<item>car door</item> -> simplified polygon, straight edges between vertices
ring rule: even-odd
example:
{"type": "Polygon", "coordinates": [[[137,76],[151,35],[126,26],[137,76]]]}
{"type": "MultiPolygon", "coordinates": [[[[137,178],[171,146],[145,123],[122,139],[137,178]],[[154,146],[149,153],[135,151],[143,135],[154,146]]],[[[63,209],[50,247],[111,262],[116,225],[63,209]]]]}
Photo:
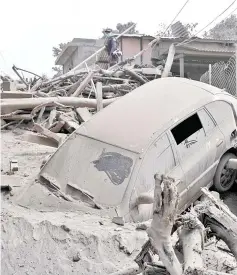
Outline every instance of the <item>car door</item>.
{"type": "MultiPolygon", "coordinates": [[[[167,175],[176,179],[182,179],[181,183],[177,185],[178,192],[183,196],[183,192],[186,188],[184,181],[184,175],[179,163],[175,157],[168,137],[166,133],[165,134],[156,139],[149,147],[145,153],[144,151],[144,156],[141,156],[141,163],[140,168],[136,176],[136,180],[134,185],[134,189],[131,195],[130,204],[130,208],[132,208],[135,200],[141,194],[145,192],[151,193],[153,196],[154,192],[155,184],[154,176],[156,173],[163,174],[167,175]]],[[[131,209],[131,215],[133,216],[133,220],[146,220],[145,214],[140,214],[146,210],[147,214],[152,214],[152,209],[153,205],[151,204],[149,207],[146,205],[141,205],[136,209],[131,209]],[[147,212],[148,207],[151,211],[149,213],[147,212]]],[[[186,200],[183,199],[179,201],[181,203],[186,200]]],[[[148,219],[152,217],[150,216],[148,219]]]]}
{"type": "MultiPolygon", "coordinates": [[[[205,107],[217,123],[217,126],[223,134],[225,138],[226,142],[226,150],[235,145],[236,142],[234,137],[232,135],[236,130],[236,117],[235,119],[236,114],[234,109],[233,108],[231,103],[221,100],[217,100],[206,105],[205,107]]],[[[236,101],[234,98],[234,102],[236,105],[236,101]]]]}
{"type": "MultiPolygon", "coordinates": [[[[200,188],[207,185],[211,179],[211,174],[209,171],[210,167],[213,163],[213,161],[216,156],[216,145],[211,145],[211,133],[214,122],[206,118],[206,112],[204,109],[200,109],[200,110],[194,113],[176,125],[171,131],[172,136],[175,142],[181,166],[183,170],[188,191],[187,204],[197,199],[200,194],[200,188]],[[206,133],[202,123],[201,117],[203,121],[206,129],[206,133]],[[205,176],[208,174],[208,177],[205,176]]],[[[223,136],[219,136],[221,143],[221,147],[223,142],[223,136]]]]}
{"type": "MultiPolygon", "coordinates": [[[[202,125],[204,129],[206,139],[205,140],[205,149],[207,153],[206,158],[207,164],[207,168],[205,172],[200,179],[200,181],[199,185],[204,186],[212,181],[215,173],[216,168],[219,162],[219,160],[225,151],[225,147],[226,145],[224,136],[213,117],[209,113],[206,108],[203,108],[198,111],[198,115],[201,121],[202,125]]],[[[199,186],[196,187],[199,188],[199,186]]]]}

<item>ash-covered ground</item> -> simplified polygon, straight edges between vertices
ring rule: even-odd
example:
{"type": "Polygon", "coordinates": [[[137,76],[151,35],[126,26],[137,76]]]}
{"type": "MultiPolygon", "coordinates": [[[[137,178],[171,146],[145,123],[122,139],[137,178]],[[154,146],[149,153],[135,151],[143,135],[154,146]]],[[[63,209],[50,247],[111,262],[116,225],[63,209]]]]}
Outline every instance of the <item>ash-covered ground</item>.
{"type": "MultiPolygon", "coordinates": [[[[79,204],[66,201],[53,195],[50,191],[36,181],[40,166],[45,157],[54,152],[53,148],[26,142],[23,137],[28,133],[20,129],[13,131],[2,131],[1,138],[2,175],[6,174],[9,170],[9,160],[13,158],[18,160],[19,170],[11,177],[20,177],[10,193],[2,193],[1,208],[1,258],[2,274],[12,275],[33,274],[39,275],[48,274],[108,274],[132,265],[134,259],[147,239],[146,231],[136,231],[136,224],[127,224],[120,226],[113,224],[110,217],[101,217],[81,210],[79,204]]],[[[219,241],[206,246],[203,255],[205,262],[209,269],[226,272],[234,269],[236,265],[234,258],[230,253],[226,252],[227,247],[223,242],[219,241]]],[[[237,214],[237,187],[230,192],[226,193],[222,197],[233,213],[237,214]]]]}

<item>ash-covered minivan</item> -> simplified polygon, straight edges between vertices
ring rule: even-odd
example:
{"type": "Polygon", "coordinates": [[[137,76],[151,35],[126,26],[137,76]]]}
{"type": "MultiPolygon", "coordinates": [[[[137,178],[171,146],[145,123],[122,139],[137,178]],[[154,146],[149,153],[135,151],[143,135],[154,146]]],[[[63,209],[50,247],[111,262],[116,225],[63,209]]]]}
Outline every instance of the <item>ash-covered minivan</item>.
{"type": "Polygon", "coordinates": [[[105,212],[112,216],[122,216],[128,221],[139,221],[151,218],[152,210],[152,203],[145,205],[142,199],[147,193],[154,194],[154,173],[165,174],[181,181],[177,186],[180,197],[179,212],[183,211],[200,196],[201,187],[213,185],[220,193],[229,190],[236,180],[236,170],[226,168],[226,164],[230,158],[237,158],[237,118],[236,114],[237,106],[237,100],[229,94],[217,88],[203,83],[182,78],[162,78],[150,82],[136,89],[113,103],[95,115],[88,121],[82,124],[60,147],[41,170],[39,178],[56,187],[62,192],[82,201],[92,201],[103,208],[97,211],[105,212]]]}

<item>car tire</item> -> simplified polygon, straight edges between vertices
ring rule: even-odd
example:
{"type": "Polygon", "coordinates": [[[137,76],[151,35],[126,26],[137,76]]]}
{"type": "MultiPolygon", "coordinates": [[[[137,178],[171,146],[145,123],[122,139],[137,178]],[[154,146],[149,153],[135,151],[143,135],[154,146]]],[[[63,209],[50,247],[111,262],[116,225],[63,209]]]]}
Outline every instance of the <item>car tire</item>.
{"type": "Polygon", "coordinates": [[[233,185],[236,179],[237,174],[237,170],[226,168],[226,165],[229,160],[229,159],[234,158],[236,159],[237,157],[232,153],[227,153],[221,158],[216,171],[213,182],[216,190],[221,193],[224,192],[228,191],[233,185]]]}

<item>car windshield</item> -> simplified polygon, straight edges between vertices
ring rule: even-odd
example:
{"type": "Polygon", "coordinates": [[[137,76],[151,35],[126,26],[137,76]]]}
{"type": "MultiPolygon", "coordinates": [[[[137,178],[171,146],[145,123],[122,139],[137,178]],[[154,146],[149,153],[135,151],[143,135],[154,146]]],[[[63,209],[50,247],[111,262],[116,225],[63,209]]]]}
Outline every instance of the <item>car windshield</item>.
{"type": "Polygon", "coordinates": [[[99,204],[111,206],[116,206],[120,204],[122,200],[129,182],[136,159],[138,155],[136,153],[101,142],[78,134],[75,138],[67,141],[55,154],[42,171],[41,176],[51,181],[56,182],[62,191],[66,193],[67,185],[70,185],[79,190],[83,190],[92,196],[94,201],[99,204]]]}

